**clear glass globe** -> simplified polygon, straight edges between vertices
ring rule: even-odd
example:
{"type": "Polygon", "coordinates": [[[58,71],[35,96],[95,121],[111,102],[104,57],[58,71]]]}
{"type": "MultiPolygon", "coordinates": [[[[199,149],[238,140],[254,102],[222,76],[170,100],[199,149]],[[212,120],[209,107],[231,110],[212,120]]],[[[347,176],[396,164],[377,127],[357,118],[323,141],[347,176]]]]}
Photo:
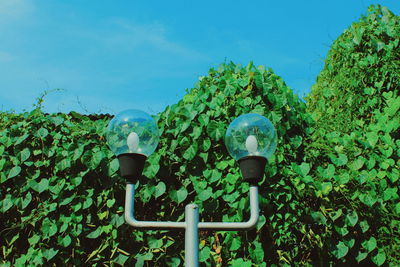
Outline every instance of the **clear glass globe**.
{"type": "Polygon", "coordinates": [[[269,120],[263,116],[251,113],[242,115],[235,119],[229,126],[226,132],[225,139],[225,143],[229,153],[236,160],[249,156],[260,156],[268,159],[276,150],[277,142],[277,136],[275,128],[269,120]]]}
{"type": "Polygon", "coordinates": [[[159,141],[159,134],[157,125],[154,119],[148,114],[142,111],[132,109],[123,111],[115,116],[108,124],[106,135],[107,142],[110,148],[117,156],[126,153],[133,153],[142,154],[148,157],[151,154],[155,151],[159,141]]]}

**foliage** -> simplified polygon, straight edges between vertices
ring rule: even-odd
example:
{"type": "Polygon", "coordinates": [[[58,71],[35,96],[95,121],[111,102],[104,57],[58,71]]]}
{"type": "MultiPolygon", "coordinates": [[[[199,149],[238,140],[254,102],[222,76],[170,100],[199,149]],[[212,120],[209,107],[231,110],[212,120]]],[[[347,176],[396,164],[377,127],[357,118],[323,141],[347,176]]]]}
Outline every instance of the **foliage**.
{"type": "MultiPolygon", "coordinates": [[[[309,108],[317,122],[318,128],[349,133],[357,126],[371,122],[372,115],[376,109],[383,110],[386,103],[382,96],[392,92],[398,92],[400,80],[399,74],[400,70],[400,50],[399,46],[400,26],[400,18],[391,13],[386,7],[370,6],[368,15],[362,17],[360,21],[352,24],[333,44],[325,61],[325,65],[312,89],[308,99],[309,108]]],[[[399,103],[393,102],[393,113],[398,109],[399,103]]]]}
{"type": "Polygon", "coordinates": [[[1,199],[0,220],[2,255],[4,261],[16,266],[31,265],[42,265],[47,263],[64,264],[82,264],[86,262],[97,262],[107,255],[107,259],[117,261],[124,257],[122,250],[109,248],[118,248],[118,243],[130,238],[122,229],[117,231],[118,227],[123,224],[122,211],[122,186],[118,183],[115,173],[118,168],[117,162],[112,160],[112,155],[105,145],[102,138],[108,120],[100,116],[92,117],[83,117],[76,113],[45,115],[37,108],[31,112],[19,115],[9,114],[1,114],[0,149],[0,165],[1,199]]]}
{"type": "Polygon", "coordinates": [[[399,17],[394,16],[386,7],[372,6],[369,10],[369,14],[353,25],[334,43],[321,73],[308,99],[309,108],[317,123],[316,131],[311,136],[306,149],[306,155],[314,165],[312,172],[315,181],[310,186],[322,189],[319,195],[321,224],[326,228],[320,233],[324,242],[331,245],[330,251],[338,259],[349,264],[375,264],[380,266],[386,262],[396,265],[400,264],[400,204],[399,200],[400,156],[400,60],[400,49],[398,45],[400,33],[399,17]]]}
{"type": "MultiPolygon", "coordinates": [[[[227,126],[234,117],[247,112],[257,112],[266,116],[276,125],[279,137],[279,148],[267,171],[267,178],[261,188],[261,219],[257,229],[248,233],[228,232],[202,233],[200,259],[206,265],[239,264],[240,260],[262,266],[269,262],[305,262],[311,260],[305,255],[311,251],[317,242],[307,230],[298,227],[307,208],[291,179],[296,176],[291,164],[302,162],[303,138],[311,118],[304,113],[306,106],[291,91],[277,75],[261,66],[257,68],[250,63],[246,68],[232,63],[221,65],[218,70],[211,69],[180,102],[167,108],[157,119],[162,134],[157,152],[148,159],[143,178],[138,184],[136,211],[140,219],[183,220],[184,205],[193,200],[200,205],[203,221],[242,221],[248,217],[248,184],[241,182],[238,168],[234,160],[229,157],[222,140],[227,126]],[[263,251],[276,251],[272,255],[263,251]]],[[[91,119],[76,113],[44,115],[38,108],[31,112],[19,115],[5,114],[1,116],[3,128],[0,133],[1,155],[1,219],[3,261],[11,265],[61,263],[80,265],[89,264],[136,263],[137,267],[149,262],[176,265],[183,264],[183,232],[135,231],[125,225],[122,215],[124,197],[123,182],[117,178],[118,163],[105,144],[104,131],[109,118],[97,116],[91,119]]]]}
{"type": "MultiPolygon", "coordinates": [[[[221,65],[217,70],[211,69],[208,76],[202,77],[193,89],[178,103],[166,109],[159,117],[159,123],[163,136],[157,154],[148,160],[154,165],[162,161],[157,177],[164,181],[172,192],[170,196],[180,209],[174,209],[173,218],[179,218],[187,201],[195,201],[200,207],[202,218],[207,221],[241,221],[248,218],[248,184],[241,181],[241,177],[237,164],[228,154],[222,139],[227,127],[232,120],[241,114],[253,112],[264,115],[270,119],[277,129],[278,137],[278,148],[266,171],[266,177],[260,189],[261,197],[261,219],[256,231],[247,232],[219,232],[212,237],[207,234],[201,235],[202,242],[206,245],[201,253],[201,261],[213,265],[218,263],[236,265],[240,260],[262,266],[273,263],[303,263],[312,259],[306,257],[318,242],[312,237],[303,239],[310,231],[299,227],[307,212],[300,186],[293,183],[293,178],[297,176],[292,167],[293,164],[302,162],[303,156],[305,132],[313,130],[308,126],[311,121],[310,116],[305,113],[305,104],[284,84],[283,80],[262,66],[257,68],[251,63],[245,67],[231,63],[221,65]],[[183,197],[179,198],[180,190],[184,191],[183,197]]],[[[150,177],[155,173],[146,172],[150,177]]],[[[154,186],[159,181],[155,179],[154,186]]]]}
{"type": "MultiPolygon", "coordinates": [[[[137,192],[135,209],[138,219],[183,221],[184,205],[195,201],[200,207],[202,221],[242,221],[248,218],[248,183],[242,183],[238,165],[229,156],[222,141],[226,128],[235,117],[252,111],[268,117],[278,130],[278,146],[265,171],[265,178],[260,184],[261,217],[256,229],[246,232],[200,232],[200,260],[203,266],[290,266],[368,265],[400,264],[400,204],[399,200],[400,156],[399,76],[398,17],[378,5],[334,42],[322,72],[308,99],[308,108],[285,84],[282,79],[262,66],[223,64],[202,77],[183,99],[156,116],[161,135],[157,152],[148,158],[143,175],[136,184],[137,192]],[[364,66],[372,58],[375,65],[364,66]]],[[[183,266],[184,233],[180,231],[149,231],[135,230],[125,224],[123,216],[124,182],[118,176],[118,162],[105,143],[105,129],[111,115],[43,114],[40,103],[33,111],[20,114],[0,113],[0,243],[3,266],[70,265],[90,265],[183,266]]]]}

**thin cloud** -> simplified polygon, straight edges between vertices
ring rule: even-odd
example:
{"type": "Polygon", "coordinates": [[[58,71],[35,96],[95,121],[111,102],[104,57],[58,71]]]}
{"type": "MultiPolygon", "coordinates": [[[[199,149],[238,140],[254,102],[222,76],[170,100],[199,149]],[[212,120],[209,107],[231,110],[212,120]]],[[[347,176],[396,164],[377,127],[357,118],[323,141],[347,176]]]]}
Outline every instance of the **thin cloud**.
{"type": "Polygon", "coordinates": [[[9,53],[2,51],[0,51],[0,62],[5,63],[6,63],[10,62],[14,60],[14,57],[9,53]]]}
{"type": "Polygon", "coordinates": [[[34,10],[34,7],[32,1],[28,0],[1,0],[0,3],[0,23],[3,23],[10,22],[16,19],[23,18],[34,10]]]}
{"type": "Polygon", "coordinates": [[[282,53],[281,51],[277,51],[276,46],[272,46],[268,44],[263,44],[259,42],[256,42],[248,40],[237,40],[236,45],[241,52],[246,54],[253,58],[257,58],[258,60],[255,64],[262,64],[272,68],[281,67],[297,65],[299,66],[303,65],[303,61],[298,57],[288,56],[288,53],[282,53]],[[258,62],[264,59],[268,60],[268,62],[258,62]]]}
{"type": "Polygon", "coordinates": [[[168,35],[168,31],[165,26],[160,23],[156,22],[148,24],[139,24],[133,23],[121,18],[113,18],[112,22],[120,28],[120,31],[106,41],[112,45],[122,46],[120,45],[128,45],[133,50],[138,47],[147,46],[153,47],[160,51],[170,53],[190,59],[204,59],[208,57],[202,53],[189,48],[175,41],[171,40],[168,35]]]}

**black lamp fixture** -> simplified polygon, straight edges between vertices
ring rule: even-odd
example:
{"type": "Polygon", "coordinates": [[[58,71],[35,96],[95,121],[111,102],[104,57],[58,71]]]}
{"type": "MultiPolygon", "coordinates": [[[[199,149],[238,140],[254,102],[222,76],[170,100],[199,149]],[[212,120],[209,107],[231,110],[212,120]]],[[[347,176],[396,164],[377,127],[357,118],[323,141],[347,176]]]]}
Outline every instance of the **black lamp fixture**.
{"type": "Polygon", "coordinates": [[[265,166],[269,157],[274,153],[277,143],[277,137],[275,129],[268,119],[258,114],[246,114],[238,117],[228,127],[225,137],[225,143],[231,156],[238,161],[244,179],[250,183],[249,194],[250,218],[244,222],[204,222],[199,220],[199,207],[193,203],[185,206],[185,221],[176,222],[166,221],[141,221],[134,218],[134,210],[135,183],[142,173],[146,159],[156,148],[159,141],[159,134],[155,120],[147,113],[137,110],[127,110],[120,113],[111,120],[108,126],[106,137],[110,148],[117,156],[119,160],[121,176],[126,178],[125,219],[128,224],[134,227],[152,229],[185,229],[185,267],[198,267],[199,255],[199,245],[198,230],[201,229],[234,231],[251,229],[256,226],[259,218],[258,183],[263,178],[265,166]]]}
{"type": "Polygon", "coordinates": [[[270,157],[275,152],[277,144],[277,135],[274,127],[268,119],[258,114],[251,113],[242,115],[233,120],[226,131],[225,142],[228,151],[232,157],[238,161],[244,180],[256,185],[262,179],[267,161],[270,157]]]}
{"type": "Polygon", "coordinates": [[[119,161],[121,176],[125,178],[128,183],[135,183],[142,173],[146,159],[155,151],[159,141],[159,134],[157,125],[154,119],[148,114],[139,110],[130,109],[122,112],[115,116],[109,123],[106,136],[108,145],[112,151],[116,154],[119,161]]]}

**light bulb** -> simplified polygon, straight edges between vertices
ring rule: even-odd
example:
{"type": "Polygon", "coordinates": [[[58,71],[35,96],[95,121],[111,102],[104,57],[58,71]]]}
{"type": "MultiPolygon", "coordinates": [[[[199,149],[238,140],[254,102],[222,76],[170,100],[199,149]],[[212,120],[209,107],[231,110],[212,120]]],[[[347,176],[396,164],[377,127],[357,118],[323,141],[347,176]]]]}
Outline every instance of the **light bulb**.
{"type": "Polygon", "coordinates": [[[118,114],[109,122],[106,133],[107,142],[112,152],[118,156],[124,154],[141,154],[147,157],[155,151],[159,141],[159,133],[156,121],[148,114],[139,110],[125,110],[118,114]]]}
{"type": "Polygon", "coordinates": [[[251,154],[257,152],[258,146],[257,138],[253,135],[249,135],[246,140],[245,144],[247,151],[251,154]]]}
{"type": "Polygon", "coordinates": [[[129,149],[129,152],[132,153],[137,152],[137,150],[139,146],[139,137],[137,133],[136,132],[132,132],[128,135],[127,140],[127,145],[129,149]]]}
{"type": "Polygon", "coordinates": [[[225,143],[228,151],[235,160],[251,156],[259,157],[270,158],[276,149],[277,137],[275,129],[271,122],[266,118],[258,114],[251,113],[249,114],[244,114],[232,121],[227,130],[225,136],[225,143]]]}

